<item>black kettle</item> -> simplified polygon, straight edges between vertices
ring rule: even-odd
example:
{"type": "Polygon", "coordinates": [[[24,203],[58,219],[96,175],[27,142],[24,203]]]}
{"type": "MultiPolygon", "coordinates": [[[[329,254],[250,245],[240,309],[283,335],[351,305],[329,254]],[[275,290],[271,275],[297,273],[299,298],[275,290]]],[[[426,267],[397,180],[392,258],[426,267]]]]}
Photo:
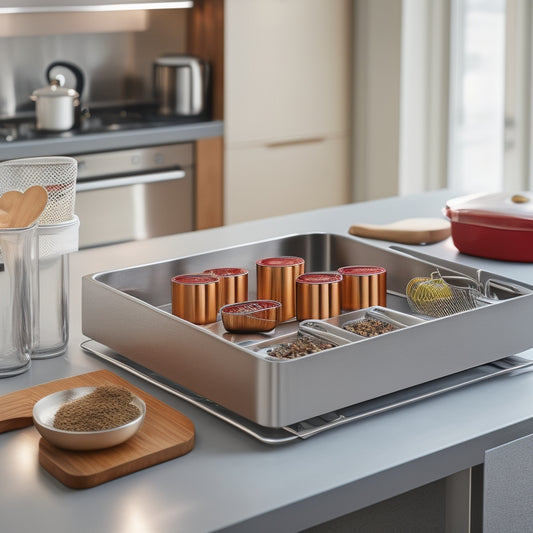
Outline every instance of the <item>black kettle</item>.
{"type": "Polygon", "coordinates": [[[70,62],[64,61],[55,61],[49,65],[46,69],[45,75],[46,79],[49,83],[52,83],[51,72],[55,67],[62,67],[68,69],[75,77],[76,83],[74,88],[81,98],[83,91],[85,83],[85,78],[83,73],[79,67],[74,64],[70,62]]]}

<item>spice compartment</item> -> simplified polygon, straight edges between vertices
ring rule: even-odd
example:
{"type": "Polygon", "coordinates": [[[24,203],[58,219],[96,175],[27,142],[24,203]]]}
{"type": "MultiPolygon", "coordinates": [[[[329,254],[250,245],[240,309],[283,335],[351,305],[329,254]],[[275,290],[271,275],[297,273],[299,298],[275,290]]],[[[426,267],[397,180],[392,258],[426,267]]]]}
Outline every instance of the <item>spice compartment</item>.
{"type": "Polygon", "coordinates": [[[370,338],[374,335],[369,335],[359,334],[353,331],[349,326],[356,326],[371,320],[386,324],[389,329],[378,334],[391,333],[400,329],[424,323],[427,319],[379,306],[374,306],[370,308],[350,312],[325,320],[328,324],[344,331],[352,333],[352,335],[356,335],[360,338],[370,338]]]}
{"type": "Polygon", "coordinates": [[[252,350],[256,353],[271,359],[286,360],[294,359],[331,349],[343,344],[351,342],[341,338],[333,339],[318,335],[313,332],[306,332],[300,328],[297,332],[277,337],[269,341],[263,342],[253,345],[252,350]]]}
{"type": "MultiPolygon", "coordinates": [[[[129,360],[259,425],[278,428],[497,360],[533,347],[533,332],[529,324],[533,308],[533,287],[518,283],[523,291],[485,306],[453,315],[410,324],[393,332],[339,346],[294,359],[280,361],[253,350],[257,344],[295,333],[298,328],[296,320],[281,324],[274,332],[242,336],[226,332],[220,322],[200,327],[168,313],[170,279],[179,273],[198,272],[221,265],[235,265],[249,270],[249,287],[256,287],[255,262],[260,257],[295,256],[304,257],[307,271],[334,271],[342,265],[363,264],[382,265],[387,271],[387,294],[386,311],[394,320],[393,311],[415,318],[406,300],[405,288],[410,278],[427,276],[437,268],[444,275],[465,275],[485,283],[489,279],[508,283],[507,278],[455,263],[443,265],[410,256],[401,252],[372,245],[349,236],[321,233],[288,236],[125,269],[97,273],[83,278],[82,307],[82,328],[84,335],[110,348],[129,360]],[[498,327],[504,320],[507,335],[502,336],[498,327]],[[513,322],[506,320],[512,314],[513,322]]],[[[333,325],[349,318],[350,312],[327,321],[333,325]]]]}

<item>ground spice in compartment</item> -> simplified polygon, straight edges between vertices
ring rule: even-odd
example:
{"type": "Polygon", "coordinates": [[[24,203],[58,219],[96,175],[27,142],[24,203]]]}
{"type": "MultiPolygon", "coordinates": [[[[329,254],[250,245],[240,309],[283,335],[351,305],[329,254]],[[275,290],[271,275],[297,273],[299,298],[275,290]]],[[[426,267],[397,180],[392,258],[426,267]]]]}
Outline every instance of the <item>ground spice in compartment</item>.
{"type": "Polygon", "coordinates": [[[281,359],[292,359],[334,347],[335,344],[317,339],[308,336],[300,335],[294,341],[287,343],[283,343],[271,349],[267,350],[268,355],[281,359]]]}
{"type": "Polygon", "coordinates": [[[54,424],[55,428],[68,431],[99,431],[114,428],[128,423],[137,418],[140,414],[139,408],[131,403],[133,397],[130,391],[122,387],[111,385],[97,386],[91,393],[66,403],[59,408],[55,415],[54,424]]]}
{"type": "Polygon", "coordinates": [[[345,324],[343,327],[346,330],[365,337],[372,337],[380,335],[387,332],[393,331],[395,327],[389,323],[372,318],[368,318],[362,320],[345,324]]]}

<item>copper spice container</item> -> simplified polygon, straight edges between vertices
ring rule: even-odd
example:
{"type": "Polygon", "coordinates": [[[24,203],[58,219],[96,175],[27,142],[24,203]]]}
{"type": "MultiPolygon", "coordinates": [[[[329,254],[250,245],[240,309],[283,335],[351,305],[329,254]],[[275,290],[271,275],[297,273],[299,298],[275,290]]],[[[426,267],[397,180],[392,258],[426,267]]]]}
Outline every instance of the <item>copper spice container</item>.
{"type": "Polygon", "coordinates": [[[306,273],[297,277],[296,282],[296,314],[297,320],[316,319],[324,319],[339,315],[341,312],[341,289],[342,275],[335,273],[306,273]]]}
{"type": "Polygon", "coordinates": [[[172,278],[172,314],[195,324],[201,325],[216,322],[218,309],[218,290],[219,278],[209,274],[182,274],[172,278]]]}
{"type": "Polygon", "coordinates": [[[280,257],[273,257],[261,259],[256,262],[257,276],[257,298],[261,300],[273,300],[282,303],[281,316],[282,322],[292,319],[296,316],[296,303],[295,280],[299,275],[304,273],[305,263],[303,258],[291,256],[284,256],[280,257]]]}
{"type": "Polygon", "coordinates": [[[342,283],[342,310],[347,311],[351,311],[373,306],[386,306],[386,268],[375,266],[347,266],[337,269],[343,278],[342,283]]]}
{"type": "Polygon", "coordinates": [[[214,269],[205,270],[204,273],[213,275],[219,278],[218,293],[218,306],[219,308],[227,304],[242,302],[248,300],[248,270],[240,268],[212,268],[214,269]]]}
{"type": "Polygon", "coordinates": [[[281,309],[281,303],[270,300],[254,300],[225,305],[220,310],[223,323],[226,330],[230,332],[266,332],[271,331],[280,323],[281,309]]]}

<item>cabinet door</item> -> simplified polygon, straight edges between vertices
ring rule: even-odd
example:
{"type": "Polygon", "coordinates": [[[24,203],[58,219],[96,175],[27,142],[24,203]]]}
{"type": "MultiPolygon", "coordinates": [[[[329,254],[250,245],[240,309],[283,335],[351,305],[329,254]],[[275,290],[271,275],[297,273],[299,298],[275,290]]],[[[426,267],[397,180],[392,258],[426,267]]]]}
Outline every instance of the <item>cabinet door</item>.
{"type": "Polygon", "coordinates": [[[225,183],[225,223],[232,223],[337,205],[345,203],[349,197],[348,170],[349,159],[348,154],[349,146],[348,137],[332,139],[319,139],[303,143],[266,145],[227,149],[225,153],[225,175],[232,178],[225,183]]]}
{"type": "Polygon", "coordinates": [[[483,533],[524,533],[533,531],[533,435],[527,436],[486,451],[484,466],[483,526],[483,533]]]}
{"type": "Polygon", "coordinates": [[[345,135],[349,132],[352,46],[351,42],[352,0],[225,0],[225,140],[229,144],[279,139],[295,139],[316,136],[345,135]]]}

